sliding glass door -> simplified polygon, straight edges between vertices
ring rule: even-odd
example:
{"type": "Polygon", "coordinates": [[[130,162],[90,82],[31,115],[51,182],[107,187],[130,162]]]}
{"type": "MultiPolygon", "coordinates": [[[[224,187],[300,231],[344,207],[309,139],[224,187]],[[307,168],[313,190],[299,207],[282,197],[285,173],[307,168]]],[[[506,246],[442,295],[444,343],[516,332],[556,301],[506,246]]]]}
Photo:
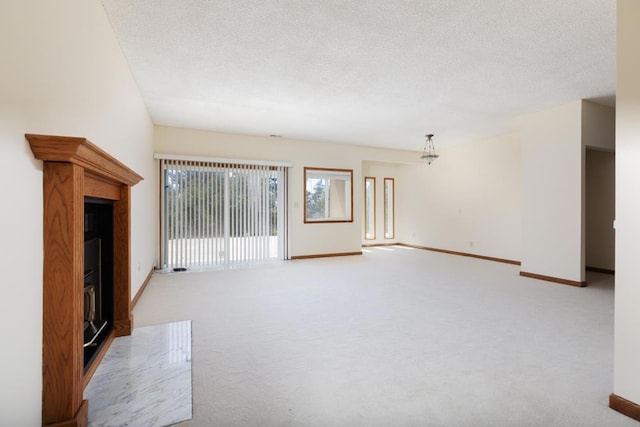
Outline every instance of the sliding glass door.
{"type": "Polygon", "coordinates": [[[179,268],[208,267],[286,258],[286,167],[255,165],[241,165],[161,159],[162,178],[161,205],[161,257],[164,268],[179,268]]]}

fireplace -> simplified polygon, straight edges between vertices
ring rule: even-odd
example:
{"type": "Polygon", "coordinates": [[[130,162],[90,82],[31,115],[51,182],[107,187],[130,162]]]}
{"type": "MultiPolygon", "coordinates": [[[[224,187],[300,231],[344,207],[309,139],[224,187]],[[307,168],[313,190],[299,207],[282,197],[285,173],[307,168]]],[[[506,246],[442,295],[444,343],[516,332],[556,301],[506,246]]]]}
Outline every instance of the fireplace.
{"type": "Polygon", "coordinates": [[[130,271],[131,263],[130,234],[131,188],[143,178],[84,138],[26,134],[35,158],[43,161],[43,315],[42,424],[62,427],[87,426],[89,402],[83,399],[83,391],[114,338],[130,334],[132,329],[130,271]]]}

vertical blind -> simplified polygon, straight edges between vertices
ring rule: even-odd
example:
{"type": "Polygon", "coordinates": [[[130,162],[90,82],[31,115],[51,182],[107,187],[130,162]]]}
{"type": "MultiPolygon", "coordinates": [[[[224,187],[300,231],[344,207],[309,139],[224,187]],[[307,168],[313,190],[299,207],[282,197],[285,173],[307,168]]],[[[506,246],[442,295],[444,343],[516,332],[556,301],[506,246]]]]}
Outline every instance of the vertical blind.
{"type": "Polygon", "coordinates": [[[287,168],[283,166],[259,165],[247,165],[199,161],[166,159],[162,158],[160,162],[161,178],[161,257],[165,268],[177,268],[204,267],[261,261],[286,257],[286,188],[287,168]]]}

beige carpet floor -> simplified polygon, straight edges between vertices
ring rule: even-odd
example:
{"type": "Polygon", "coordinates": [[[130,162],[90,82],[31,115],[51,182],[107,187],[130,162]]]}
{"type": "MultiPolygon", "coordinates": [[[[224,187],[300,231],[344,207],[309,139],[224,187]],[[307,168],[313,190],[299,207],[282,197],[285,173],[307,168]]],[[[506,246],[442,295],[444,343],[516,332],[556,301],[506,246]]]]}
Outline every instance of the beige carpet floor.
{"type": "Polygon", "coordinates": [[[517,266],[400,247],[367,248],[363,256],[292,261],[223,271],[156,274],[134,310],[136,326],[192,319],[193,419],[181,425],[196,426],[639,426],[636,422],[608,408],[608,395],[612,392],[613,276],[588,274],[588,288],[578,288],[519,277],[517,266]]]}

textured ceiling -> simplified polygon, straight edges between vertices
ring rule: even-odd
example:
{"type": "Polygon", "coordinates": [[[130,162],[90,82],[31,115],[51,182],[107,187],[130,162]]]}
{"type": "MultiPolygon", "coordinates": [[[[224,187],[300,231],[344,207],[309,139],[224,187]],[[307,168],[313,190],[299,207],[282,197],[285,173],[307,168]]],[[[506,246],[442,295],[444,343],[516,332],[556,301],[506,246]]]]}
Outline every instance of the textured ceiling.
{"type": "Polygon", "coordinates": [[[514,116],[582,98],[613,105],[615,92],[615,0],[357,0],[101,0],[155,124],[260,135],[276,134],[292,138],[422,150],[425,133],[435,133],[436,146],[485,137],[510,131],[514,116]]]}

